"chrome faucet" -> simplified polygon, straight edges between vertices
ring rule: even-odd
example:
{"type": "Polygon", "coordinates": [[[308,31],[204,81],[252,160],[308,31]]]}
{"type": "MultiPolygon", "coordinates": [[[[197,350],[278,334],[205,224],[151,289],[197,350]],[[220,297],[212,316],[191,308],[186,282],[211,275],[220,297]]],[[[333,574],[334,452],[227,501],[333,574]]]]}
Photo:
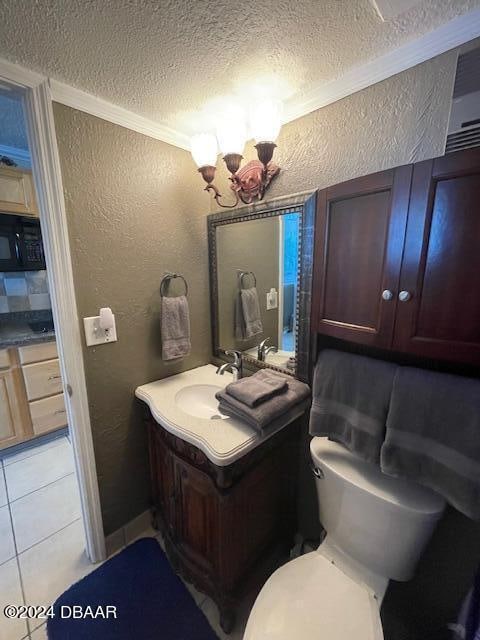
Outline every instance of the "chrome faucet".
{"type": "Polygon", "coordinates": [[[240,351],[232,350],[226,350],[224,355],[229,355],[234,357],[234,361],[225,363],[218,367],[216,373],[219,375],[223,375],[227,371],[231,371],[233,375],[233,380],[236,381],[243,377],[243,363],[241,353],[240,351]]]}
{"type": "Polygon", "coordinates": [[[270,339],[270,337],[266,337],[258,346],[257,351],[257,360],[264,362],[266,359],[266,357],[270,352],[275,353],[279,350],[274,346],[267,347],[267,343],[270,339]]]}

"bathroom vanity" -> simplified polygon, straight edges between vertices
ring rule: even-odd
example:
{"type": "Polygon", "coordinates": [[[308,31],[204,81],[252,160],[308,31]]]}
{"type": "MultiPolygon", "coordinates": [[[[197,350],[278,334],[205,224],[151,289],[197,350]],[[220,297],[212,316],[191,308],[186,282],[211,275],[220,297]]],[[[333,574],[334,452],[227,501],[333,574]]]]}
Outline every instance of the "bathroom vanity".
{"type": "Polygon", "coordinates": [[[219,607],[221,627],[228,633],[234,626],[236,604],[244,594],[261,585],[287,554],[292,545],[295,525],[295,497],[297,466],[297,447],[304,417],[302,412],[291,422],[271,432],[260,434],[241,421],[219,414],[214,392],[232,380],[229,373],[222,377],[215,375],[215,366],[207,365],[138,388],[135,395],[149,406],[147,417],[152,488],[156,525],[162,532],[169,557],[178,572],[200,590],[212,597],[219,607]]]}

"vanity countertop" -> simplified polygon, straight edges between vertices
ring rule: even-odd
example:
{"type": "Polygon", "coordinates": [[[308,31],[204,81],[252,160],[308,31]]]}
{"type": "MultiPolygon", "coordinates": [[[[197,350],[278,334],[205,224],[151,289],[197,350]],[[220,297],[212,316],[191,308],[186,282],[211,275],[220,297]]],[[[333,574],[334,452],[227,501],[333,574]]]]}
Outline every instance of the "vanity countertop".
{"type": "Polygon", "coordinates": [[[196,446],[217,466],[228,466],[259,445],[302,414],[305,409],[299,409],[298,415],[294,415],[289,422],[274,429],[260,433],[241,420],[220,414],[217,401],[207,400],[203,406],[193,397],[196,391],[209,393],[212,397],[216,391],[231,382],[233,378],[229,372],[221,376],[217,375],[215,366],[209,364],[157,381],[138,387],[135,392],[135,396],[147,404],[155,421],[172,434],[196,446]],[[198,417],[203,413],[206,417],[198,417]]]}

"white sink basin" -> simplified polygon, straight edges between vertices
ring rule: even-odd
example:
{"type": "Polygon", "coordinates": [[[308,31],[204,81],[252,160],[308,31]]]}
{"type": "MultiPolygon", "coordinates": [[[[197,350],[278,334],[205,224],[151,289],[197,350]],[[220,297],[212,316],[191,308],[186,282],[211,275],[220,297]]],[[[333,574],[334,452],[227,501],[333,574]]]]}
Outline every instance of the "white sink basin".
{"type": "Polygon", "coordinates": [[[209,384],[194,384],[182,388],[175,394],[175,403],[177,407],[187,414],[198,418],[214,420],[217,419],[227,419],[229,416],[222,415],[218,409],[218,401],[214,396],[222,387],[209,384]]]}

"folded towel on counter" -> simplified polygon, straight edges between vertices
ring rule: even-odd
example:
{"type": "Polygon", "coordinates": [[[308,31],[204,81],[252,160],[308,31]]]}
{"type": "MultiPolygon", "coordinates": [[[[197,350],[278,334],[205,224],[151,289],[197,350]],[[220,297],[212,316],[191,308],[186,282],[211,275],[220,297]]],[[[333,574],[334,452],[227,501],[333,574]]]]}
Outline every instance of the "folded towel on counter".
{"type": "Polygon", "coordinates": [[[310,394],[310,388],[305,384],[293,378],[285,376],[287,383],[287,389],[283,392],[269,399],[257,406],[251,407],[233,397],[223,389],[216,393],[216,397],[219,402],[219,410],[223,413],[242,419],[253,427],[259,429],[263,429],[273,421],[280,417],[296,405],[306,400],[310,394]]]}
{"type": "Polygon", "coordinates": [[[263,333],[263,325],[261,319],[260,308],[257,290],[255,287],[240,290],[241,306],[243,317],[243,321],[245,329],[245,337],[246,339],[263,333]]]}
{"type": "Polygon", "coordinates": [[[474,519],[480,519],[480,380],[406,367],[400,367],[395,377],[387,422],[386,439],[381,451],[381,469],[386,473],[397,476],[403,476],[416,481],[436,491],[461,512],[474,519]]]}
{"type": "Polygon", "coordinates": [[[250,407],[254,407],[287,390],[287,381],[285,376],[268,369],[262,369],[251,376],[243,378],[226,386],[225,391],[231,396],[250,407]]]}
{"type": "Polygon", "coordinates": [[[189,308],[187,299],[184,295],[176,297],[162,297],[161,314],[162,359],[166,361],[180,358],[189,354],[191,349],[190,334],[189,308]]]}
{"type": "Polygon", "coordinates": [[[245,415],[241,415],[233,410],[230,404],[219,402],[219,412],[223,414],[231,417],[240,419],[262,434],[267,433],[271,433],[289,424],[300,416],[308,411],[310,404],[310,400],[309,398],[292,406],[277,417],[269,422],[263,427],[259,427],[258,424],[253,421],[246,418],[245,415]]]}
{"type": "Polygon", "coordinates": [[[380,451],[384,438],[386,421],[396,365],[383,361],[332,350],[325,350],[320,353],[315,367],[310,418],[310,434],[316,436],[327,436],[332,440],[339,442],[369,462],[379,463],[380,451]]]}

